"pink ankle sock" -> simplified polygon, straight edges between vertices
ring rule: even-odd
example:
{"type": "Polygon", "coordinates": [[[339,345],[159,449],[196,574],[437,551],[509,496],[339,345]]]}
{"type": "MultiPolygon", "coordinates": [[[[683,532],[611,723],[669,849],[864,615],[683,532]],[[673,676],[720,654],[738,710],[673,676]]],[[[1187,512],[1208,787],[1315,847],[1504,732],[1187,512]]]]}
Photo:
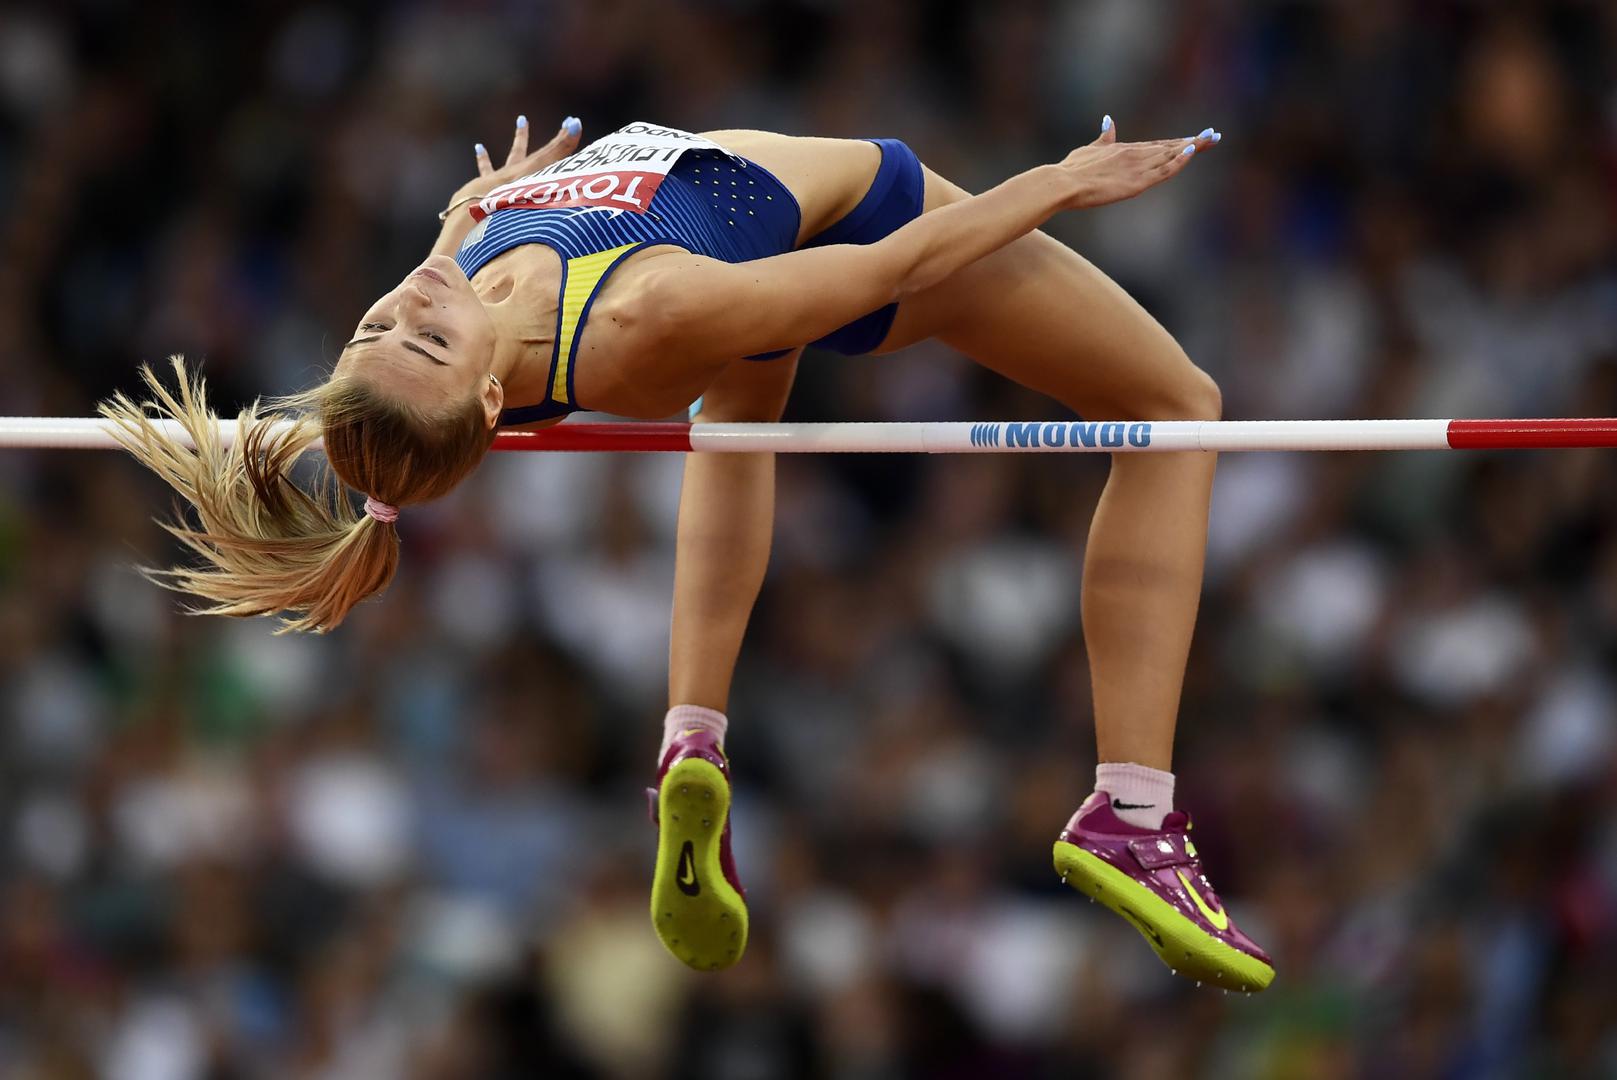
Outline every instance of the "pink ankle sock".
{"type": "Polygon", "coordinates": [[[1137,827],[1155,830],[1160,828],[1164,818],[1173,808],[1174,774],[1131,763],[1100,763],[1096,771],[1096,789],[1110,796],[1113,809],[1121,820],[1137,827]]]}
{"type": "Polygon", "coordinates": [[[725,714],[704,707],[689,705],[679,705],[670,709],[665,717],[663,737],[657,760],[660,765],[671,744],[681,733],[695,729],[711,732],[722,746],[727,730],[728,721],[725,714]]]}

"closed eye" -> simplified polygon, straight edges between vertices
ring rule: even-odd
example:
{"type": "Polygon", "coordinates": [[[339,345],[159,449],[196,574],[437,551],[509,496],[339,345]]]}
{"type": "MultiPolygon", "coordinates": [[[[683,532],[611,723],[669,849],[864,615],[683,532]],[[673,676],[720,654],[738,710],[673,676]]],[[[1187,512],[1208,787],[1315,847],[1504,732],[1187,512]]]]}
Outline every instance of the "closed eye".
{"type": "MultiPolygon", "coordinates": [[[[424,331],[419,335],[444,348],[448,347],[447,339],[436,332],[424,331]]],[[[372,322],[359,325],[359,329],[363,331],[384,332],[391,328],[385,324],[372,322]]]]}
{"type": "MultiPolygon", "coordinates": [[[[372,336],[355,338],[343,346],[343,352],[356,345],[369,343],[378,340],[379,334],[389,329],[384,324],[366,323],[358,327],[362,331],[373,331],[372,336]]],[[[428,359],[438,366],[449,366],[447,362],[433,355],[411,341],[402,342],[404,348],[417,353],[428,359]]],[[[429,333],[424,335],[433,339],[436,343],[447,347],[447,343],[441,336],[429,333]]]]}

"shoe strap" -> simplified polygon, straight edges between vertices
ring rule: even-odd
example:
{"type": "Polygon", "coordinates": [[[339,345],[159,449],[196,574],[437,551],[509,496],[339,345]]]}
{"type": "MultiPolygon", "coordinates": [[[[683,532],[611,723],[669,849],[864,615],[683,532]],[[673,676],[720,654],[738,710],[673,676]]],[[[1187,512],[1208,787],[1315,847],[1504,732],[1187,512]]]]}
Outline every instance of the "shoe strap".
{"type": "Polygon", "coordinates": [[[1136,859],[1144,869],[1150,870],[1181,865],[1189,865],[1195,861],[1185,849],[1185,836],[1181,833],[1164,832],[1129,840],[1127,846],[1136,859]]]}

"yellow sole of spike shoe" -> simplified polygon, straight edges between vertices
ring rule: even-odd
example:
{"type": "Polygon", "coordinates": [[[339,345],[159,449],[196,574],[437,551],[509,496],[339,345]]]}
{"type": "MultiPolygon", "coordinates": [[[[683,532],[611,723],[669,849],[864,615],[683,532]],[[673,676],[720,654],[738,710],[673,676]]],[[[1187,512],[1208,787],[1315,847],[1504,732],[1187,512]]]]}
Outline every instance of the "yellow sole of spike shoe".
{"type": "Polygon", "coordinates": [[[749,918],[744,900],[724,876],[720,860],[721,839],[730,807],[730,789],[719,769],[706,759],[690,758],[674,764],[665,775],[658,793],[659,837],[650,908],[654,929],[667,950],[690,968],[703,971],[721,970],[735,964],[746,950],[749,918]]]}
{"type": "Polygon", "coordinates": [[[1274,980],[1274,968],[1207,933],[1156,894],[1104,860],[1066,841],[1057,841],[1052,855],[1056,870],[1070,887],[1097,901],[1132,924],[1167,966],[1179,975],[1230,990],[1253,992],[1263,990],[1274,980]]]}

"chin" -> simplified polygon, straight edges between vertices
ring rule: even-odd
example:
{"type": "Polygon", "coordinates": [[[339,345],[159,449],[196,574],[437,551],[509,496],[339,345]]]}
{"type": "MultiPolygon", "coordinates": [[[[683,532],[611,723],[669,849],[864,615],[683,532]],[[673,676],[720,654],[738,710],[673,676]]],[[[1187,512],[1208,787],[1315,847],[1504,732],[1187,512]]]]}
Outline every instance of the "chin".
{"type": "Polygon", "coordinates": [[[465,276],[458,263],[452,256],[435,253],[427,257],[421,265],[435,270],[448,276],[452,271],[453,276],[451,280],[458,278],[465,281],[465,276]]]}

